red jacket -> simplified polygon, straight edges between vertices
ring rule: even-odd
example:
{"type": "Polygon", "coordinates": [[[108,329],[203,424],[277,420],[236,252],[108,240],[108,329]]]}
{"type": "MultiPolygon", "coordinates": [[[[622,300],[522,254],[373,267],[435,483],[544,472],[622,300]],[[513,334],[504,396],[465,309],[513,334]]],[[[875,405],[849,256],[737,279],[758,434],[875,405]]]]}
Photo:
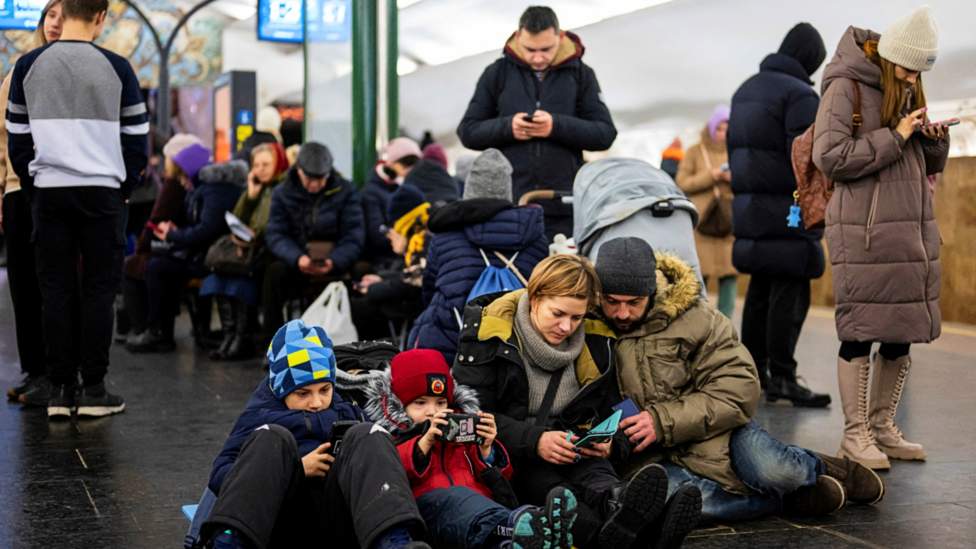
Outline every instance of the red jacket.
{"type": "MultiPolygon", "coordinates": [[[[436,441],[431,450],[427,467],[421,471],[416,470],[413,458],[414,449],[421,436],[418,435],[401,443],[397,447],[401,460],[411,485],[415,498],[436,489],[463,486],[492,499],[492,490],[478,479],[479,475],[490,466],[483,461],[478,446],[473,444],[448,444],[436,441]]],[[[507,480],[511,479],[512,469],[508,454],[501,443],[497,441],[494,444],[494,462],[501,470],[502,476],[507,480]]]]}

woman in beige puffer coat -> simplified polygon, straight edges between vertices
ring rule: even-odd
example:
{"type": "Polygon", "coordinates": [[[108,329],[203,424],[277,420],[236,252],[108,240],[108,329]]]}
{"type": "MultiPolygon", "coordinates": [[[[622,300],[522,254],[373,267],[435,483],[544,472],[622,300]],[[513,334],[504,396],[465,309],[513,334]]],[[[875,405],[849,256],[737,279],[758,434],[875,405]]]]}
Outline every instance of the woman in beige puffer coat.
{"type": "MultiPolygon", "coordinates": [[[[702,130],[700,142],[692,146],[685,152],[675,180],[678,185],[688,196],[698,210],[699,214],[703,216],[712,200],[724,197],[731,201],[731,174],[728,168],[728,153],[726,143],[729,114],[729,106],[721,105],[716,107],[706,127],[702,130]]],[[[712,280],[716,280],[718,288],[718,309],[729,318],[733,316],[737,286],[737,273],[732,263],[732,250],[734,238],[731,232],[721,237],[703,234],[696,228],[695,241],[702,274],[706,286],[712,280]]]]}
{"type": "Polygon", "coordinates": [[[909,344],[930,342],[940,335],[939,295],[941,271],[939,259],[940,237],[934,214],[929,177],[944,170],[948,152],[948,133],[946,127],[927,123],[920,72],[932,69],[937,54],[936,29],[926,6],[898,21],[882,35],[851,26],[844,35],[824,73],[823,96],[815,124],[813,161],[836,185],[826,213],[826,235],[832,263],[838,337],[842,341],[838,362],[838,377],[845,418],[840,454],[876,469],[889,469],[889,458],[925,460],[922,445],[906,441],[893,421],[911,363],[909,344]],[[872,371],[871,343],[881,342],[872,371]],[[860,114],[855,108],[860,94],[860,114]]]}

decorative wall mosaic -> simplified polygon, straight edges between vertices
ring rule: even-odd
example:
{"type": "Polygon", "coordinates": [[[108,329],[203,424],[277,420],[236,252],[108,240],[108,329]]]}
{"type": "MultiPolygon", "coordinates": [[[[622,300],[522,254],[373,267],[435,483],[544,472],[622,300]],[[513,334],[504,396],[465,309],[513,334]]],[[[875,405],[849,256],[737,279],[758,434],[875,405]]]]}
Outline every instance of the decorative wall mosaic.
{"type": "MultiPolygon", "coordinates": [[[[224,18],[209,14],[206,9],[192,16],[188,24],[181,29],[173,47],[170,58],[170,72],[171,84],[175,86],[208,84],[219,74],[222,66],[221,49],[221,31],[226,22],[224,18]]],[[[151,33],[136,13],[124,2],[113,0],[110,5],[109,19],[98,44],[127,58],[133,66],[143,87],[152,88],[157,86],[157,66],[159,55],[151,33]]],[[[184,12],[175,6],[171,0],[134,0],[153,23],[164,43],[184,12]]],[[[20,55],[36,47],[34,32],[24,31],[2,31],[0,35],[0,70],[4,75],[10,70],[20,55]]]]}

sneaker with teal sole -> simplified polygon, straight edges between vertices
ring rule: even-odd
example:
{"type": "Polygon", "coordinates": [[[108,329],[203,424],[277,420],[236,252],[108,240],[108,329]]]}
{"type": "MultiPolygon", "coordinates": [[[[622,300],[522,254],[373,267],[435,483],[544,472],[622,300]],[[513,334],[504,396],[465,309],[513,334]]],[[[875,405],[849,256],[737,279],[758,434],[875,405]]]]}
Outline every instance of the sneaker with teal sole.
{"type": "Polygon", "coordinates": [[[515,549],[571,549],[573,545],[572,527],[575,522],[577,514],[577,501],[574,494],[566,488],[558,487],[549,491],[545,508],[533,507],[527,507],[521,510],[516,516],[511,547],[515,549]]]}

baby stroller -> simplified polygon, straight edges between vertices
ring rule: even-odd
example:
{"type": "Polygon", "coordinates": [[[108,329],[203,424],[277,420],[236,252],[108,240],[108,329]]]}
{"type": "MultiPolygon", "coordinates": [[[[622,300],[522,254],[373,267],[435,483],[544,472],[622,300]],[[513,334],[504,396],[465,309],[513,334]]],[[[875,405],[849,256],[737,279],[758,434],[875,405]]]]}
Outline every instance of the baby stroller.
{"type": "Polygon", "coordinates": [[[641,160],[621,158],[609,158],[586,164],[577,173],[572,194],[549,190],[537,190],[526,193],[519,200],[520,206],[544,200],[560,199],[565,203],[573,203],[573,239],[578,252],[595,262],[601,245],[605,242],[621,236],[634,236],[646,240],[655,251],[666,251],[674,254],[694,268],[702,285],[702,296],[706,295],[694,239],[694,229],[698,221],[698,211],[667,173],[641,160]]]}
{"type": "MultiPolygon", "coordinates": [[[[577,174],[573,188],[574,220],[574,239],[579,252],[595,262],[601,245],[609,240],[623,236],[634,236],[646,240],[656,252],[671,252],[694,268],[701,282],[702,277],[694,239],[694,228],[698,221],[698,211],[668,174],[641,160],[621,158],[608,158],[584,165],[577,174]]],[[[706,294],[702,283],[702,296],[706,294]]]]}

